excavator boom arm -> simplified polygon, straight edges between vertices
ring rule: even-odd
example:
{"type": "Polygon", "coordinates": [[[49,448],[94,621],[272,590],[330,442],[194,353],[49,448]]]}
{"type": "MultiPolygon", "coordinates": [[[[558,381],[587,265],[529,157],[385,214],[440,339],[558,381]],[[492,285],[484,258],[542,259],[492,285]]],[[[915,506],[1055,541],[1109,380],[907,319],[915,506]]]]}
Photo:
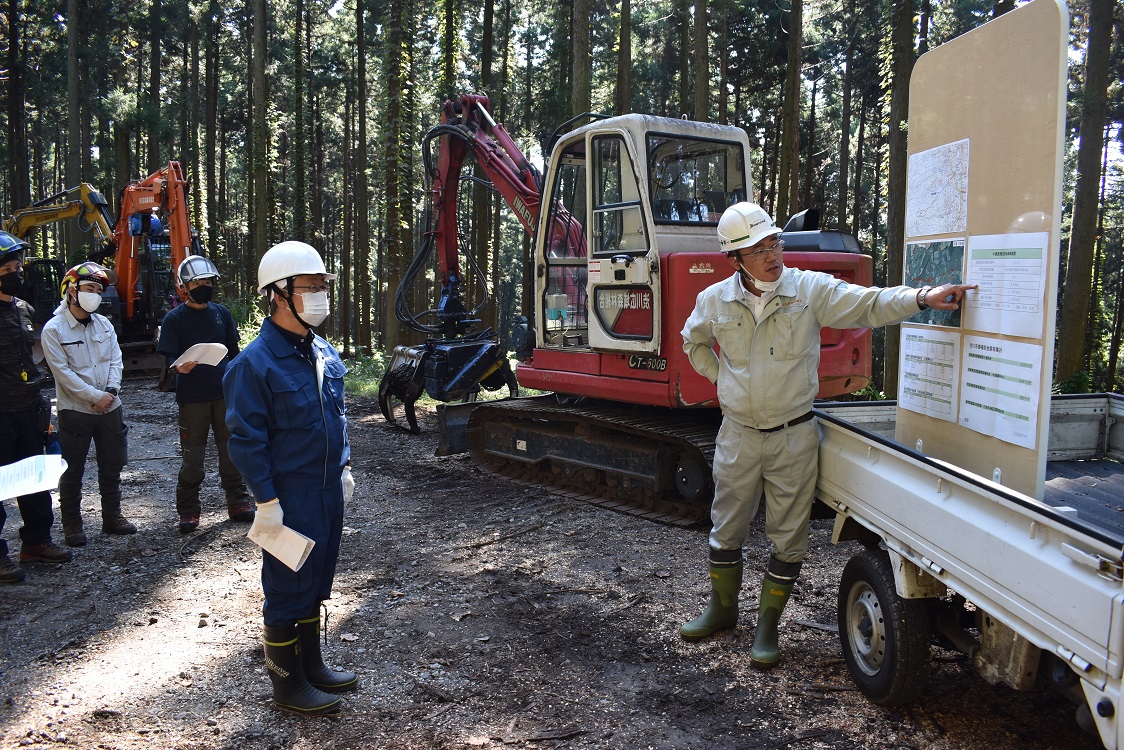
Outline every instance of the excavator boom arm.
{"type": "Polygon", "coordinates": [[[108,204],[103,195],[86,182],[42,199],[25,208],[15,211],[12,216],[5,224],[5,230],[23,239],[27,239],[39,227],[72,218],[77,218],[82,231],[92,231],[105,247],[99,254],[103,257],[114,252],[112,245],[113,221],[108,204]]]}
{"type": "Polygon", "coordinates": [[[172,161],[167,165],[141,181],[130,183],[122,192],[119,215],[113,230],[116,246],[115,266],[120,279],[118,290],[123,303],[125,319],[132,319],[137,311],[138,288],[137,283],[140,276],[140,243],[145,235],[159,233],[162,221],[166,224],[171,244],[169,262],[174,271],[191,252],[192,244],[191,229],[187,206],[187,183],[179,162],[172,161]]]}

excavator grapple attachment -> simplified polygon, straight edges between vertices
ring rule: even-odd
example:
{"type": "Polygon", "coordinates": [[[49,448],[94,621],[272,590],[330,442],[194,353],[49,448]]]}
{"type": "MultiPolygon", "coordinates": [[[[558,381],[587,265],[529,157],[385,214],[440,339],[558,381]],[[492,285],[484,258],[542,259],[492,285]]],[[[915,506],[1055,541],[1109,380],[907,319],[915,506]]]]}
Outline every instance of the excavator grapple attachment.
{"type": "Polygon", "coordinates": [[[394,415],[392,397],[400,401],[403,405],[410,432],[414,434],[421,434],[417,421],[414,405],[425,389],[425,361],[430,354],[425,347],[399,346],[394,349],[392,357],[379,384],[378,399],[381,411],[388,423],[399,426],[394,415]]]}

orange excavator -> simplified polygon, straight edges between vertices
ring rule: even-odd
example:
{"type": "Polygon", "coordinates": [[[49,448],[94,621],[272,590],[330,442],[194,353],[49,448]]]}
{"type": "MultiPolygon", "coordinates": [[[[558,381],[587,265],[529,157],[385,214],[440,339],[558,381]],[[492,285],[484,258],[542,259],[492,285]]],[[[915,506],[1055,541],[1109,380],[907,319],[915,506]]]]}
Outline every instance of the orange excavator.
{"type": "Polygon", "coordinates": [[[201,254],[197,237],[191,228],[188,211],[187,182],[178,161],[170,161],[167,165],[142,180],[129,183],[120,194],[118,217],[113,225],[112,238],[113,265],[119,277],[112,317],[120,322],[120,338],[123,351],[135,367],[145,366],[138,358],[151,354],[159,367],[160,358],[155,356],[155,343],[159,327],[165,314],[182,300],[175,278],[176,269],[189,254],[201,254]]]}
{"type": "MultiPolygon", "coordinates": [[[[165,314],[183,299],[174,277],[179,264],[190,254],[202,255],[198,239],[189,222],[187,183],[178,161],[173,161],[142,180],[131,181],[120,193],[118,216],[114,220],[105,197],[88,183],[54,194],[17,211],[2,224],[4,229],[26,240],[37,228],[76,217],[82,231],[92,231],[101,244],[89,257],[98,263],[111,263],[120,278],[115,288],[106,290],[100,312],[114,322],[128,371],[161,369],[164,359],[154,353],[158,330],[165,314]]],[[[59,299],[60,283],[67,266],[61,258],[29,258],[23,297],[36,308],[36,325],[40,328],[51,315],[59,299]]]]}

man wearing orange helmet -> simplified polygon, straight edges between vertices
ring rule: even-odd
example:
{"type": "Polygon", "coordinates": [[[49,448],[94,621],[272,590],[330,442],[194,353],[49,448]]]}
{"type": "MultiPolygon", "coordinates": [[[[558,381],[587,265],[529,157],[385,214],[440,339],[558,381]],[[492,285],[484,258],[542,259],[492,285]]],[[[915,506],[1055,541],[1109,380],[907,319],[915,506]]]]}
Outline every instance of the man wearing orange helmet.
{"type": "MultiPolygon", "coordinates": [[[[33,308],[15,295],[22,293],[24,256],[28,246],[24,241],[6,232],[0,231],[0,466],[43,453],[41,375],[34,358],[33,308]]],[[[20,562],[62,563],[71,560],[71,552],[51,542],[51,528],[53,524],[51,493],[45,491],[19,496],[16,500],[22,518],[20,562]]],[[[26,572],[9,557],[7,541],[0,537],[0,583],[17,583],[25,578],[26,572]]],[[[6,513],[0,501],[0,531],[4,526],[6,513]]]]}
{"type": "Polygon", "coordinates": [[[86,459],[92,439],[96,447],[103,533],[120,535],[136,533],[136,527],[121,514],[120,474],[127,461],[127,426],[124,422],[119,393],[123,371],[122,356],[114,329],[107,318],[97,313],[103,291],[118,279],[115,272],[96,263],[86,262],[71,268],[62,280],[62,299],[51,320],[43,327],[42,340],[44,355],[55,379],[61,449],[67,468],[59,481],[59,496],[65,542],[70,546],[84,546],[87,542],[81,515],[81,487],[86,459]]]}

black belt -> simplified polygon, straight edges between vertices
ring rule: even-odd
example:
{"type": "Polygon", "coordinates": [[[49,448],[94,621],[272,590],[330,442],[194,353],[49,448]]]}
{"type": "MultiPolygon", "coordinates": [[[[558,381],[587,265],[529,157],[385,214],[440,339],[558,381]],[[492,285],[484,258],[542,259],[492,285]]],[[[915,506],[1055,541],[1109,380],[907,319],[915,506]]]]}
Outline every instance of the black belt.
{"type": "Polygon", "coordinates": [[[765,429],[758,429],[757,432],[770,433],[782,430],[788,427],[794,426],[808,421],[813,418],[814,412],[810,411],[789,421],[773,427],[765,429]]]}

